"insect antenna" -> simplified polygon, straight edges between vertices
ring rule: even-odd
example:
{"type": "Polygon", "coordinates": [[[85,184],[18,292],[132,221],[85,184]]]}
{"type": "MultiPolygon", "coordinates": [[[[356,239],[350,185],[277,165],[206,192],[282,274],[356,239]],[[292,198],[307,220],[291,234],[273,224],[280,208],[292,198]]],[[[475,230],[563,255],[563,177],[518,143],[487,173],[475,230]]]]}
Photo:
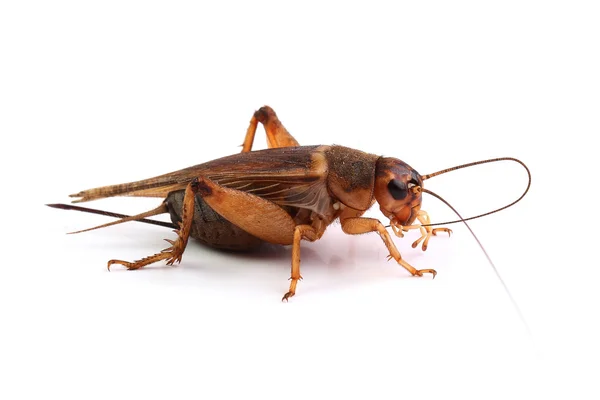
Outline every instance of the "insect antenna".
{"type": "Polygon", "coordinates": [[[437,198],[449,207],[460,219],[447,222],[424,224],[422,226],[448,225],[454,223],[463,222],[474,238],[482,251],[504,289],[529,336],[531,338],[531,332],[522,312],[496,267],[491,258],[478,238],[467,222],[468,221],[492,214],[510,207],[519,202],[527,193],[531,185],[531,174],[529,168],[521,161],[515,158],[509,157],[496,158],[478,161],[460,165],[442,170],[422,176],[422,180],[426,180],[443,174],[465,168],[488,163],[504,161],[513,161],[519,163],[526,171],[528,175],[528,183],[526,189],[518,199],[509,204],[494,210],[475,216],[467,218],[463,218],[457,210],[447,201],[437,194],[427,189],[417,186],[412,190],[423,192],[437,198]]]}
{"type": "MultiPolygon", "coordinates": [[[[478,165],[495,162],[506,161],[513,161],[519,163],[526,171],[528,175],[528,183],[526,189],[518,199],[509,204],[494,210],[475,216],[463,219],[446,222],[434,223],[423,225],[426,226],[447,225],[472,220],[495,213],[510,207],[522,200],[529,190],[531,185],[531,174],[529,168],[521,161],[515,158],[509,157],[503,157],[499,158],[489,159],[469,163],[445,169],[429,174],[421,176],[423,181],[439,175],[461,169],[478,165]]],[[[452,208],[447,202],[440,197],[427,190],[421,189],[425,192],[434,195],[444,202],[451,208],[452,208]]]]}
{"type": "Polygon", "coordinates": [[[100,210],[83,207],[67,204],[62,204],[58,203],[56,204],[45,204],[50,207],[67,210],[73,210],[107,216],[111,217],[120,218],[119,220],[110,223],[87,229],[75,232],[69,232],[73,234],[79,233],[124,222],[131,221],[135,221],[145,223],[176,229],[178,228],[175,224],[167,222],[160,221],[144,218],[146,216],[156,215],[162,213],[167,212],[166,208],[162,204],[156,209],[135,216],[131,216],[123,214],[100,210]]]}
{"type": "MultiPolygon", "coordinates": [[[[461,219],[455,222],[463,222],[474,238],[487,259],[494,272],[504,289],[520,319],[527,331],[530,337],[532,336],[528,325],[518,305],[496,267],[491,258],[478,238],[467,222],[467,219],[463,219],[459,212],[447,201],[437,194],[427,189],[421,188],[421,191],[429,194],[438,199],[448,206],[448,207],[461,219]]],[[[474,217],[470,219],[477,218],[474,217]]]]}

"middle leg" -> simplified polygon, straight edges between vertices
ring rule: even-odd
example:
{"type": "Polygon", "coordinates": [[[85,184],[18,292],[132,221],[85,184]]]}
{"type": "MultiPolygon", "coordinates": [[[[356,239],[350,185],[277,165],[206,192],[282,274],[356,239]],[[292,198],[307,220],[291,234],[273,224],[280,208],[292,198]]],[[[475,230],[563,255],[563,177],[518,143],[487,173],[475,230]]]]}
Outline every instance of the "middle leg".
{"type": "Polygon", "coordinates": [[[286,301],[295,294],[297,284],[302,278],[300,274],[300,246],[302,240],[314,241],[319,239],[327,226],[319,220],[313,221],[313,225],[302,224],[297,225],[287,212],[276,204],[250,193],[224,187],[206,178],[200,178],[198,192],[209,206],[222,217],[249,233],[269,243],[287,245],[292,244],[291,282],[288,291],[281,299],[286,301]]]}
{"type": "Polygon", "coordinates": [[[296,288],[298,281],[302,279],[300,272],[300,250],[301,240],[305,239],[310,241],[314,241],[318,239],[318,232],[311,225],[299,225],[295,227],[292,251],[291,281],[288,292],[283,296],[282,301],[289,301],[289,298],[295,295],[296,288]]]}

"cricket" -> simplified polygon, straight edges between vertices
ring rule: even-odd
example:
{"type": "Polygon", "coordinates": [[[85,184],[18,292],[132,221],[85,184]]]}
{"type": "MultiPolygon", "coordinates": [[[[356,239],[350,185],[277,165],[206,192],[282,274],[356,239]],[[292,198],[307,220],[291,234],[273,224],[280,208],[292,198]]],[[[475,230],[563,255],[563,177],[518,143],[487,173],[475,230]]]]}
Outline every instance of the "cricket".
{"type": "Polygon", "coordinates": [[[380,156],[337,145],[322,145],[302,146],[285,128],[272,108],[264,106],[253,114],[243,144],[241,152],[170,173],[138,181],[84,190],[69,196],[77,203],[117,196],[154,197],[163,199],[157,208],[132,216],[65,204],[47,204],[51,207],[95,213],[120,218],[115,221],[73,233],[79,233],[132,221],[156,224],[174,228],[175,238],[166,240],[171,246],[159,252],[132,262],[115,259],[108,261],[108,269],[117,264],[132,271],[162,260],[168,265],[180,263],[190,237],[204,244],[218,249],[240,251],[253,250],[265,242],[278,245],[291,245],[291,275],[289,288],[281,300],[286,301],[296,294],[297,284],[302,278],[300,271],[300,253],[302,240],[313,242],[321,238],[329,225],[338,220],[345,234],[354,235],[377,232],[389,252],[388,260],[393,259],[413,276],[436,275],[435,269],[417,269],[402,258],[387,228],[399,239],[410,230],[418,230],[421,235],[412,245],[426,251],[431,237],[440,233],[451,234],[450,228],[436,226],[468,221],[508,208],[523,199],[531,184],[531,174],[526,165],[515,158],[507,157],[472,162],[422,176],[409,165],[400,159],[380,156]],[[441,174],[485,163],[514,160],[524,167],[529,177],[527,188],[517,200],[503,207],[469,218],[464,218],[440,196],[424,188],[424,181],[441,174]],[[432,224],[429,215],[422,208],[423,192],[441,200],[457,214],[458,220],[432,224]],[[268,149],[252,151],[255,134],[259,123],[263,125],[267,138],[268,149]],[[389,222],[387,226],[377,219],[362,216],[376,203],[389,222]],[[172,223],[154,220],[148,217],[169,213],[172,223]]]}

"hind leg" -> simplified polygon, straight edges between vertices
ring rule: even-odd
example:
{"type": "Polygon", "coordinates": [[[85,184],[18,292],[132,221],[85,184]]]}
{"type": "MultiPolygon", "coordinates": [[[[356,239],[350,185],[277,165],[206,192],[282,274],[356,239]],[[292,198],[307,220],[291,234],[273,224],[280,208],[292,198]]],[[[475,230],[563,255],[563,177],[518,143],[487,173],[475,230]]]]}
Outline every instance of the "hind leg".
{"type": "Polygon", "coordinates": [[[242,153],[251,151],[257,127],[259,122],[262,123],[265,129],[267,137],[267,143],[269,148],[273,148],[299,146],[299,144],[296,140],[287,130],[280,121],[272,108],[268,106],[264,106],[255,112],[250,122],[243,145],[242,153]]]}
{"type": "Polygon", "coordinates": [[[302,240],[314,241],[319,239],[328,225],[317,218],[309,225],[296,225],[294,221],[284,209],[271,202],[253,194],[221,186],[207,178],[200,178],[199,187],[199,193],[209,206],[216,212],[242,229],[266,242],[285,245],[292,244],[292,261],[289,291],[281,299],[286,301],[295,294],[298,281],[302,279],[300,272],[300,249],[302,240]]]}
{"type": "Polygon", "coordinates": [[[114,264],[119,264],[124,266],[130,270],[137,269],[161,260],[167,260],[167,265],[172,265],[176,262],[180,262],[188,241],[193,220],[195,195],[198,191],[198,179],[194,179],[187,187],[185,192],[182,216],[182,222],[180,222],[180,229],[174,231],[179,235],[175,241],[167,239],[164,239],[171,244],[171,247],[161,251],[161,252],[134,262],[130,262],[119,260],[110,260],[107,265],[108,269],[114,264]]]}

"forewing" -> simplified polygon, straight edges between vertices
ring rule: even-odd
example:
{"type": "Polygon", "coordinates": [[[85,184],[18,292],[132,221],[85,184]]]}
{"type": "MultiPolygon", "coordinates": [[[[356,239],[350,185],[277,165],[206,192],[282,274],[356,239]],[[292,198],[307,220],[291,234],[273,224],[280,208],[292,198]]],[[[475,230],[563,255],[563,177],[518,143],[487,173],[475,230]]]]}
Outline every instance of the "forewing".
{"type": "Polygon", "coordinates": [[[242,162],[229,163],[234,160],[239,161],[238,157],[216,160],[205,176],[223,186],[253,194],[280,205],[309,209],[323,216],[329,208],[331,200],[326,187],[327,166],[323,156],[316,146],[271,149],[248,153],[242,162]]]}
{"type": "Polygon", "coordinates": [[[91,189],[70,196],[81,198],[74,202],[81,202],[101,198],[118,196],[166,197],[170,192],[183,189],[195,177],[204,176],[223,186],[251,193],[283,206],[288,206],[310,209],[322,215],[328,210],[331,201],[326,186],[327,164],[319,146],[302,146],[270,149],[236,154],[156,177],[140,181],[91,189]]]}

